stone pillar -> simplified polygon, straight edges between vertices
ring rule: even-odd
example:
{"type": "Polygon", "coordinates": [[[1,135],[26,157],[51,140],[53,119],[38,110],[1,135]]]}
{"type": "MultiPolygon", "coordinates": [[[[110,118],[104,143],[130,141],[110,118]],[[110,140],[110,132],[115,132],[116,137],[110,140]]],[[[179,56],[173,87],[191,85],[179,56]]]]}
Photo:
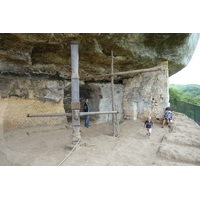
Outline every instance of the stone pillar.
{"type": "Polygon", "coordinates": [[[72,68],[71,83],[71,101],[72,119],[72,126],[73,130],[72,137],[72,144],[75,145],[76,145],[79,140],[81,139],[80,130],[80,103],[79,98],[80,94],[79,89],[79,80],[78,67],[79,69],[78,63],[79,59],[78,48],[78,42],[74,41],[72,41],[71,44],[71,64],[72,68]]]}

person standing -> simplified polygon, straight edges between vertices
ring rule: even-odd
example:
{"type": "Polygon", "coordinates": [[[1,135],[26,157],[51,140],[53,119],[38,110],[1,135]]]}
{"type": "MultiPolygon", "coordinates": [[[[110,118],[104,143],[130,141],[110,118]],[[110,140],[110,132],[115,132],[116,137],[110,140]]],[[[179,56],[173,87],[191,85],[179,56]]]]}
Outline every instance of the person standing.
{"type": "MultiPolygon", "coordinates": [[[[85,98],[84,108],[84,112],[90,112],[89,101],[89,99],[87,98],[85,98]]],[[[85,127],[88,128],[89,128],[90,124],[89,123],[89,115],[86,115],[85,118],[85,127]]]]}
{"type": "Polygon", "coordinates": [[[146,135],[148,135],[148,137],[150,140],[153,125],[153,121],[152,123],[151,118],[150,115],[147,120],[144,122],[144,126],[146,130],[146,135]]]}

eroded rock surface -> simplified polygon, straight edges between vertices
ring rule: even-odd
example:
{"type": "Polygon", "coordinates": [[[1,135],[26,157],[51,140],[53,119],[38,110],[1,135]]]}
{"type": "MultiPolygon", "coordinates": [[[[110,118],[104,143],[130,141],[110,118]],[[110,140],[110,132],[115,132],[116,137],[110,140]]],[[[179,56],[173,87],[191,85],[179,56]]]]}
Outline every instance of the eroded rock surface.
{"type": "Polygon", "coordinates": [[[12,77],[0,76],[0,97],[1,112],[3,119],[3,126],[5,130],[10,129],[21,128],[25,126],[34,126],[44,124],[58,124],[63,122],[66,118],[55,117],[39,118],[27,118],[27,114],[52,113],[65,113],[63,102],[64,94],[64,87],[70,83],[63,81],[34,78],[12,77]],[[1,107],[6,103],[7,107],[1,107]]]}
{"type": "MultiPolygon", "coordinates": [[[[174,113],[174,117],[173,128],[171,131],[169,128],[169,133],[164,136],[161,144],[158,150],[158,154],[165,159],[173,161],[177,161],[181,163],[189,163],[193,164],[200,165],[200,128],[194,121],[190,119],[186,116],[180,113],[174,113]]],[[[166,131],[167,126],[166,128],[162,131],[166,131]]]]}
{"type": "MultiPolygon", "coordinates": [[[[24,75],[51,76],[59,78],[70,78],[71,71],[70,50],[70,43],[73,39],[79,41],[80,61],[80,73],[82,77],[110,72],[111,54],[112,49],[114,53],[114,67],[116,72],[121,71],[125,71],[144,68],[149,68],[157,65],[164,61],[169,61],[169,76],[177,72],[187,65],[191,58],[196,47],[199,38],[199,34],[179,33],[181,34],[171,33],[148,34],[130,33],[114,33],[112,34],[108,33],[90,34],[86,33],[78,34],[59,33],[29,34],[14,34],[0,34],[0,72],[6,74],[24,75]]],[[[117,80],[121,80],[125,77],[117,77],[117,80]]]]}
{"type": "Polygon", "coordinates": [[[151,72],[138,74],[131,78],[124,81],[124,90],[123,105],[124,117],[128,119],[146,118],[150,116],[154,119],[163,119],[163,113],[165,108],[169,105],[168,84],[168,66],[167,61],[159,65],[162,70],[151,72]]]}

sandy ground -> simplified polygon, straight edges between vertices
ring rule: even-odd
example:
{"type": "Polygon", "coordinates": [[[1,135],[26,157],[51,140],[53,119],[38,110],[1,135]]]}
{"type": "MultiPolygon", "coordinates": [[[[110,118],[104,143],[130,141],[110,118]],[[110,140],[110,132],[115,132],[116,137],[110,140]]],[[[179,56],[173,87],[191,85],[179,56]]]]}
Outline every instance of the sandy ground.
{"type": "MultiPolygon", "coordinates": [[[[68,158],[62,163],[62,166],[152,166],[191,165],[200,165],[200,127],[193,121],[181,114],[175,112],[174,117],[173,129],[166,127],[161,129],[161,124],[158,122],[154,122],[154,128],[150,140],[146,135],[142,120],[137,120],[133,121],[127,120],[120,122],[120,133],[118,137],[113,137],[111,123],[101,124],[97,124],[93,121],[91,121],[91,127],[85,128],[83,124],[83,119],[81,122],[82,140],[80,148],[72,152],[68,158]]],[[[7,131],[0,129],[0,166],[57,166],[68,156],[71,150],[67,145],[71,144],[71,138],[72,128],[65,128],[65,124],[53,126],[41,126],[18,129],[7,131]]]]}

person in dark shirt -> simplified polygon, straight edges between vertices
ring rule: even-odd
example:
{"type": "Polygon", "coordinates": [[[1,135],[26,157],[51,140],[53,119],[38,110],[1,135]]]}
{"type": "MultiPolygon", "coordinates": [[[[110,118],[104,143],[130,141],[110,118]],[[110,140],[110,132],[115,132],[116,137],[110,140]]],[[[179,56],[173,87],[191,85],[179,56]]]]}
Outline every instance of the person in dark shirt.
{"type": "Polygon", "coordinates": [[[146,130],[146,136],[147,134],[149,139],[150,139],[151,131],[152,133],[153,122],[151,121],[151,117],[149,116],[147,120],[144,122],[144,126],[146,130]]]}
{"type": "MultiPolygon", "coordinates": [[[[89,102],[88,98],[85,98],[84,108],[84,112],[90,112],[89,102]]],[[[90,124],[89,123],[89,115],[86,115],[85,118],[85,127],[89,128],[90,124]]]]}

